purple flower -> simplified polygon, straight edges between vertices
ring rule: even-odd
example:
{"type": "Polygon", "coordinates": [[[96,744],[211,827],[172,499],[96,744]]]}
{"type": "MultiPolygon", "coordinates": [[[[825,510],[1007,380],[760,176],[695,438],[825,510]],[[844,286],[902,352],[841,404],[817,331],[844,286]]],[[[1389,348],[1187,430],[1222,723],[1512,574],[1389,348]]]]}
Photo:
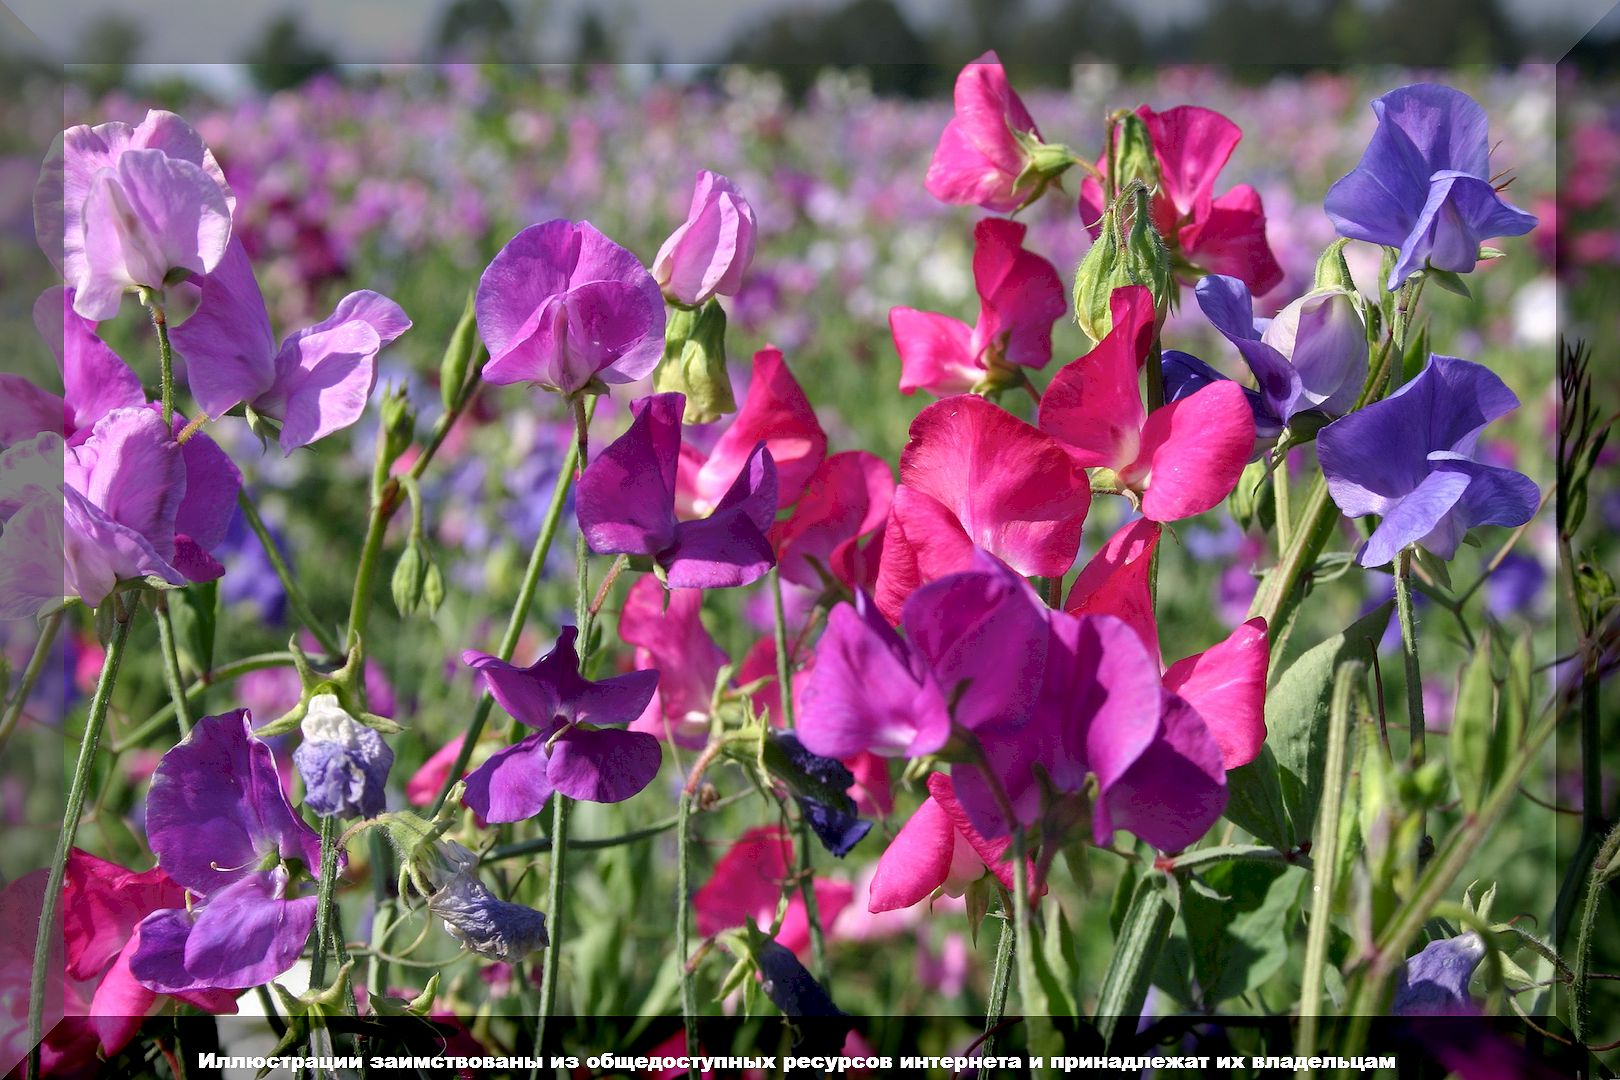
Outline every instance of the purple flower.
{"type": "Polygon", "coordinates": [[[1530,613],[1540,597],[1547,578],[1547,570],[1535,556],[1516,552],[1509,552],[1488,579],[1485,588],[1485,607],[1498,621],[1521,612],[1530,613]]]}
{"type": "Polygon", "coordinates": [[[634,418],[630,428],[588,465],[577,485],[578,520],[591,549],[600,554],[630,554],[653,558],[668,588],[722,588],[750,585],[774,565],[775,557],[767,537],[777,510],[777,470],[763,440],[758,442],[710,516],[696,521],[678,521],[675,512],[677,471],[681,450],[682,393],[654,394],[631,403],[634,418]]]}
{"type": "Polygon", "coordinates": [[[755,253],[756,226],[753,210],[729,178],[700,169],[687,218],[662,245],[652,265],[653,277],[669,300],[692,308],[703,304],[716,295],[735,296],[755,253]]]}
{"type": "Polygon", "coordinates": [[[1347,517],[1377,514],[1383,518],[1357,558],[1363,567],[1389,564],[1401,549],[1416,542],[1441,559],[1451,559],[1468,528],[1479,525],[1519,526],[1530,519],[1540,502],[1537,484],[1514,470],[1487,465],[1473,459],[1479,434],[1488,423],[1517,407],[1518,399],[1494,373],[1479,364],[1435,354],[1420,374],[1389,397],[1331,423],[1317,435],[1318,455],[1333,499],[1347,517]]]}
{"type": "Polygon", "coordinates": [[[343,709],[334,694],[318,694],[311,699],[300,726],[304,741],[293,751],[293,762],[305,784],[305,805],[320,817],[374,817],[382,812],[385,805],[385,781],[394,756],[378,732],[358,722],[343,709]]]}
{"type": "Polygon", "coordinates": [[[755,958],[761,977],[761,987],[770,1001],[787,1017],[841,1017],[845,1015],[835,1004],[825,990],[810,974],[793,952],[773,939],[765,938],[755,947],[755,958]]]}
{"type": "Polygon", "coordinates": [[[444,921],[447,931],[471,951],[489,959],[501,962],[516,961],[548,944],[544,915],[540,911],[496,898],[470,871],[452,875],[428,900],[428,909],[444,921]]]}
{"type": "Polygon", "coordinates": [[[810,827],[825,848],[836,857],[842,858],[871,830],[872,823],[859,818],[855,800],[846,793],[855,783],[855,777],[845,765],[836,759],[815,754],[806,749],[794,732],[777,732],[768,737],[781,750],[795,769],[825,792],[839,792],[841,797],[809,796],[794,790],[793,795],[810,827]]]}
{"type": "Polygon", "coordinates": [[[1486,953],[1486,946],[1479,934],[1469,931],[1452,938],[1433,941],[1406,962],[1398,976],[1391,1011],[1395,1016],[1444,1015],[1473,1015],[1479,1010],[1468,992],[1468,983],[1486,953]]]}
{"type": "Polygon", "coordinates": [[[0,374],[0,446],[9,446],[44,431],[59,431],[71,444],[84,441],[96,421],[114,408],[144,405],[147,400],[138,376],[96,333],[96,324],[73,310],[74,290],[57,286],[43,292],[34,305],[33,313],[36,329],[52,350],[62,374],[64,393],[59,396],[43,389],[20,375],[0,374]]]}
{"type": "Polygon", "coordinates": [[[1482,239],[1522,235],[1536,226],[1538,219],[1503,200],[1491,182],[1487,120],[1484,109],[1464,92],[1434,84],[1416,84],[1397,89],[1370,103],[1379,124],[1358,166],[1328,189],[1324,207],[1340,235],[1400,250],[1385,287],[1393,291],[1413,272],[1427,266],[1460,273],[1474,270],[1482,239]]]}
{"type": "Polygon", "coordinates": [[[553,649],[528,668],[520,668],[472,649],[463,654],[463,661],[483,674],[488,690],[508,713],[535,732],[498,753],[466,777],[465,803],[491,824],[523,820],[538,814],[554,790],[571,798],[597,802],[619,802],[636,795],[654,778],[661,764],[661,750],[656,736],[618,729],[636,719],[648,705],[658,685],[659,672],[645,669],[593,683],[580,675],[575,647],[577,628],[564,627],[553,649]]]}
{"type": "MultiPolygon", "coordinates": [[[[1237,278],[1211,274],[1201,279],[1195,289],[1199,306],[1212,325],[1237,348],[1257,380],[1258,391],[1244,390],[1254,411],[1258,437],[1274,438],[1295,414],[1313,409],[1336,416],[1352,408],[1365,380],[1368,361],[1365,325],[1353,294],[1341,289],[1320,289],[1294,300],[1272,320],[1256,320],[1249,288],[1237,278]]],[[[1223,377],[1197,359],[1182,353],[1166,354],[1164,362],[1167,400],[1177,400],[1223,377]]]]}
{"type": "Polygon", "coordinates": [[[187,377],[193,395],[206,414],[215,420],[240,403],[280,424],[279,442],[284,455],[354,423],[362,414],[376,379],[376,354],[413,325],[396,302],[367,289],[346,295],[326,320],[288,335],[277,348],[263,297],[241,241],[232,241],[216,270],[204,277],[198,311],[170,334],[175,347],[187,362],[187,377]]]}
{"type": "Polygon", "coordinates": [[[46,432],[0,453],[0,615],[25,618],[62,596],[78,597],[89,607],[98,607],[121,581],[154,576],[174,585],[217,579],[224,569],[209,553],[223,539],[240,485],[240,473],[214,442],[199,434],[181,446],[173,434],[185,422],[177,415],[173,429],[165,427],[155,407],[116,408],[98,420],[83,443],[65,447],[61,435],[46,432]]]}
{"type": "Polygon", "coordinates": [[[269,746],[253,736],[247,710],[201,719],[186,739],[165,754],[154,773],[147,804],[146,832],[161,869],[198,899],[187,908],[159,910],[146,917],[139,926],[140,944],[129,965],[139,983],[164,994],[212,988],[237,989],[266,983],[293,966],[315,922],[316,897],[288,898],[292,859],[308,870],[320,865],[320,837],[297,816],[286,799],[269,746]]]}
{"type": "Polygon", "coordinates": [[[567,395],[603,385],[634,382],[650,374],[662,356],[665,318],[663,299],[657,283],[632,253],[614,243],[589,224],[558,219],[525,228],[499,252],[483,273],[474,299],[478,327],[491,356],[483,370],[484,379],[497,384],[532,382],[567,395]]]}
{"type": "Polygon", "coordinates": [[[162,289],[174,272],[209,273],[223,256],[230,234],[235,200],[213,155],[191,127],[174,113],[152,110],[136,128],[118,122],[68,128],[46,158],[34,196],[36,233],[39,244],[75,290],[75,311],[98,322],[116,316],[124,290],[135,288],[162,289]]]}

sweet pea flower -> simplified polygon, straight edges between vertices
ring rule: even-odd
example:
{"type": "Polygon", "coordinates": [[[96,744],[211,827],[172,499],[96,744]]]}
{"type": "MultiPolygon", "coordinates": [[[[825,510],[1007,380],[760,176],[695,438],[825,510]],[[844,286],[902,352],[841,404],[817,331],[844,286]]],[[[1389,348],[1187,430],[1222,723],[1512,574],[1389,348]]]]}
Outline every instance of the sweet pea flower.
{"type": "MultiPolygon", "coordinates": [[[[1290,303],[1271,321],[1255,320],[1249,288],[1236,278],[1210,274],[1201,280],[1194,291],[1200,307],[1212,325],[1238,349],[1259,385],[1258,391],[1245,390],[1260,439],[1275,438],[1296,413],[1314,410],[1334,417],[1352,409],[1365,381],[1368,365],[1367,331],[1354,294],[1342,289],[1318,289],[1290,303]]],[[[1187,354],[1166,354],[1164,367],[1166,399],[1174,402],[1223,377],[1187,354]]]]}
{"type": "Polygon", "coordinates": [[[470,951],[491,960],[504,963],[516,961],[548,944],[544,915],[535,909],[496,898],[471,871],[450,876],[428,900],[428,910],[443,921],[447,931],[470,951]]]}
{"type": "Polygon", "coordinates": [[[1476,1015],[1480,1009],[1469,993],[1467,984],[1488,950],[1479,933],[1468,931],[1451,938],[1432,941],[1404,963],[1398,975],[1390,1014],[1398,1016],[1459,1016],[1476,1015]]]}
{"type": "Polygon", "coordinates": [[[1051,332],[1053,323],[1067,312],[1068,300],[1057,271],[1047,260],[1021,247],[1028,227],[1008,219],[982,219],[975,227],[974,277],[981,307],[974,327],[944,315],[900,306],[890,310],[889,323],[902,366],[899,390],[908,395],[922,387],[940,396],[971,391],[982,383],[1021,378],[1013,373],[1019,368],[1043,368],[1052,356],[1051,332]]]}
{"type": "Polygon", "coordinates": [[[1469,528],[1479,525],[1519,526],[1533,517],[1541,498],[1536,483],[1516,471],[1481,463],[1474,458],[1480,434],[1487,424],[1518,407],[1518,399],[1499,377],[1482,365],[1434,353],[1421,373],[1390,396],[1331,423],[1318,434],[1317,451],[1330,494],[1345,516],[1380,515],[1381,521],[1357,557],[1362,567],[1389,564],[1401,549],[1416,542],[1440,559],[1451,559],[1469,528]]]}
{"type": "Polygon", "coordinates": [[[962,69],[957,78],[954,91],[955,112],[941,135],[928,168],[924,185],[929,194],[946,203],[978,206],[999,214],[1015,210],[1038,190],[1039,179],[1025,175],[1031,161],[1031,143],[1040,140],[1039,130],[1018,95],[1011,88],[995,51],[988,51],[962,69]]]}
{"type": "Polygon", "coordinates": [[[700,748],[707,740],[711,704],[717,681],[729,658],[711,636],[701,620],[702,590],[687,588],[665,589],[651,576],[642,576],[631,586],[621,610],[617,633],[624,642],[635,647],[633,659],[637,668],[651,668],[661,672],[657,693],[640,716],[629,725],[629,730],[645,732],[690,748],[700,748]]]}
{"type": "Polygon", "coordinates": [[[676,516],[676,486],[684,396],[678,393],[650,395],[631,404],[634,417],[630,428],[590,463],[577,483],[577,504],[580,526],[592,551],[602,554],[630,554],[653,558],[668,588],[719,588],[746,585],[762,576],[776,561],[766,536],[774,520],[777,504],[777,471],[765,442],[758,442],[710,515],[698,521],[679,521],[676,516]]]}
{"type": "Polygon", "coordinates": [[[1459,273],[1472,272],[1479,258],[1481,241],[1494,237],[1523,235],[1535,227],[1537,218],[1505,202],[1492,182],[1489,160],[1488,122],[1484,109],[1467,94],[1444,85],[1421,83],[1395,89],[1370,103],[1379,123],[1359,164],[1329,189],[1323,206],[1341,236],[1398,249],[1399,255],[1384,286],[1393,291],[1411,274],[1428,266],[1459,273]]]}
{"type": "Polygon", "coordinates": [[[386,779],[394,754],[377,731],[360,723],[343,709],[334,694],[318,694],[311,698],[300,728],[304,741],[293,751],[293,761],[305,785],[305,805],[319,816],[371,818],[384,811],[386,779]]]}
{"type": "Polygon", "coordinates": [[[290,334],[277,347],[264,301],[245,247],[234,239],[215,270],[202,279],[199,306],[191,318],[170,333],[175,349],[186,359],[188,384],[201,409],[214,420],[240,404],[280,424],[279,443],[284,455],[353,424],[362,415],[376,380],[376,355],[413,325],[404,312],[393,300],[367,289],[347,294],[325,320],[290,334]]]}
{"type": "MultiPolygon", "coordinates": [[[[1230,275],[1244,282],[1257,294],[1264,294],[1282,282],[1283,272],[1267,242],[1265,213],[1260,195],[1251,185],[1237,185],[1218,197],[1213,193],[1217,178],[1242,136],[1242,130],[1226,116],[1200,106],[1181,105],[1159,113],[1144,105],[1136,111],[1148,131],[1160,175],[1152,210],[1155,227],[1170,251],[1178,276],[1191,281],[1209,273],[1230,275]]],[[[1081,184],[1080,213],[1095,238],[1103,211],[1101,185],[1090,176],[1081,184]]]]}
{"type": "Polygon", "coordinates": [[[1112,329],[1089,353],[1065,366],[1055,375],[1039,406],[1039,427],[1063,445],[1077,466],[1111,469],[1120,487],[1139,497],[1142,514],[1153,521],[1173,521],[1207,511],[1222,501],[1234,488],[1253,451],[1256,435],[1253,413],[1242,389],[1236,383],[1219,380],[1148,414],[1139,390],[1140,368],[1148,357],[1155,319],[1154,301],[1147,287],[1131,286],[1114,290],[1111,297],[1112,329]]]}
{"type": "Polygon", "coordinates": [[[74,311],[74,289],[57,286],[43,292],[33,307],[35,329],[50,347],[63,378],[64,394],[53,394],[20,375],[0,374],[0,447],[13,445],[41,432],[56,431],[72,445],[87,438],[96,421],[115,408],[142,406],[147,400],[138,376],[96,333],[96,324],[74,311]]]}
{"type": "Polygon", "coordinates": [[[744,403],[706,455],[690,445],[681,445],[676,488],[676,508],[684,518],[711,514],[726,496],[762,442],[767,449],[776,474],[776,501],[771,513],[796,503],[825,459],[828,440],[805,393],[789,369],[780,350],[768,346],[753,356],[752,373],[744,403]]]}
{"type": "Polygon", "coordinates": [[[770,535],[784,581],[820,591],[825,585],[823,571],[849,589],[860,588],[876,571],[876,560],[862,540],[880,533],[886,521],[896,485],[888,464],[870,452],[857,450],[834,454],[826,458],[811,476],[791,515],[773,525],[770,535]]]}
{"type": "Polygon", "coordinates": [[[534,730],[532,735],[497,753],[466,777],[465,803],[489,823],[518,822],[538,814],[554,790],[577,800],[618,803],[639,793],[655,776],[663,759],[657,738],[643,732],[620,730],[641,714],[657,690],[658,671],[636,671],[597,682],[582,678],[575,646],[578,630],[564,626],[553,649],[527,668],[519,668],[486,654],[469,649],[462,660],[483,676],[490,693],[513,718],[534,730]]]}
{"type": "MultiPolygon", "coordinates": [[[[957,799],[949,776],[937,772],[927,777],[929,796],[904,824],[880,858],[870,882],[868,911],[878,913],[912,907],[937,892],[959,898],[974,881],[991,871],[1008,891],[1014,889],[1014,873],[1007,851],[1012,841],[1006,836],[993,841],[982,836],[973,827],[957,799]]],[[[1035,881],[1032,862],[1030,880],[1035,881]]]]}
{"type": "Polygon", "coordinates": [[[769,736],[770,741],[783,752],[794,767],[828,789],[842,793],[839,799],[813,797],[794,792],[793,796],[807,824],[826,850],[841,859],[870,831],[872,823],[859,817],[855,799],[846,793],[856,782],[853,773],[838,760],[808,751],[795,732],[776,732],[769,736]]]}
{"type": "Polygon", "coordinates": [[[756,946],[755,957],[761,979],[761,987],[767,997],[786,1017],[844,1017],[824,989],[815,980],[793,952],[775,940],[768,939],[756,946]]]}
{"type": "Polygon", "coordinates": [[[0,614],[7,618],[30,617],[45,604],[69,595],[97,608],[120,582],[154,576],[175,586],[218,578],[224,569],[209,553],[223,539],[240,485],[240,474],[216,444],[199,434],[180,446],[173,437],[184,422],[178,415],[172,428],[166,427],[155,407],[116,408],[99,419],[83,442],[68,447],[55,432],[43,433],[0,454],[0,568],[0,614]]]}
{"type": "Polygon", "coordinates": [[[698,307],[716,295],[735,296],[755,253],[756,227],[753,209],[729,178],[706,170],[699,170],[687,218],[664,242],[653,261],[652,276],[669,301],[689,307],[698,307]]]}
{"type": "Polygon", "coordinates": [[[900,486],[896,489],[884,537],[875,592],[876,605],[891,622],[898,621],[902,603],[919,585],[966,568],[977,545],[1024,575],[1063,576],[1074,562],[1090,497],[1089,477],[1056,440],[978,395],[957,395],[932,404],[916,416],[900,460],[900,486]]]}
{"type": "Polygon", "coordinates": [[[477,325],[491,357],[482,370],[485,380],[497,384],[530,382],[569,396],[602,386],[634,382],[652,373],[662,355],[665,320],[663,299],[658,284],[631,252],[612,242],[588,223],[557,219],[523,229],[496,256],[481,277],[474,299],[477,325]]]}
{"type": "MultiPolygon", "coordinates": [[[[745,831],[716,863],[711,878],[692,897],[697,932],[704,938],[746,925],[750,919],[759,927],[772,926],[784,883],[797,874],[793,839],[781,826],[758,826],[745,831]]],[[[802,960],[809,955],[810,935],[804,900],[799,888],[794,889],[774,939],[802,960]]],[[[824,926],[831,926],[851,900],[854,891],[848,883],[819,878],[812,881],[818,916],[824,926]]]]}
{"type": "MultiPolygon", "coordinates": [[[[131,958],[142,948],[141,922],[154,912],[185,907],[185,890],[158,867],[139,874],[75,848],[70,852],[66,867],[62,903],[63,939],[66,947],[67,977],[85,997],[82,1014],[98,1052],[107,1059],[117,1054],[133,1039],[145,1017],[159,1004],[160,995],[138,982],[130,971],[131,958]]],[[[235,992],[214,989],[176,992],[175,998],[214,1014],[236,1012],[235,992]]]]}
{"type": "Polygon", "coordinates": [[[231,234],[235,200],[211,151],[184,120],[172,113],[152,109],[137,127],[118,122],[68,128],[46,157],[34,198],[36,234],[41,247],[74,290],[74,309],[85,318],[98,321],[116,317],[124,291],[132,289],[161,290],[177,274],[209,274],[222,259],[231,234]]]}
{"type": "Polygon", "coordinates": [[[201,900],[150,914],[139,925],[141,943],[129,961],[132,974],[147,989],[172,994],[211,989],[242,989],[268,982],[294,965],[316,920],[316,896],[288,897],[291,875],[285,861],[297,860],[308,870],[320,866],[320,837],[290,808],[269,745],[253,736],[247,710],[200,719],[186,738],[163,756],[154,774],[147,802],[146,832],[160,867],[178,884],[201,900]]]}

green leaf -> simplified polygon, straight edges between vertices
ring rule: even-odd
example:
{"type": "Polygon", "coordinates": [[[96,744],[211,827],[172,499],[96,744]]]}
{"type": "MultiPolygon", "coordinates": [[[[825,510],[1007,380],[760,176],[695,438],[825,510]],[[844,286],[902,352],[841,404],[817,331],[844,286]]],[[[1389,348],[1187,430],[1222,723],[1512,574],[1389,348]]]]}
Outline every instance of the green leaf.
{"type": "Polygon", "coordinates": [[[172,593],[167,599],[175,633],[177,648],[183,661],[189,665],[193,673],[199,676],[212,671],[219,610],[219,583],[218,579],[205,583],[193,584],[189,588],[172,593]]]}
{"type": "Polygon", "coordinates": [[[1428,323],[1424,322],[1415,332],[1409,335],[1404,344],[1399,371],[1401,384],[1409,382],[1419,374],[1428,361],[1430,338],[1428,323]]]}
{"type": "Polygon", "coordinates": [[[1471,813],[1479,809],[1490,786],[1488,776],[1491,738],[1493,730],[1495,689],[1491,672],[1491,651],[1486,641],[1475,652],[1462,673],[1450,735],[1451,769],[1464,808],[1471,813]]]}
{"type": "Polygon", "coordinates": [[[1449,292],[1467,299],[1472,299],[1472,294],[1462,277],[1457,272],[1428,267],[1424,273],[1439,287],[1449,292]]]}
{"type": "Polygon", "coordinates": [[[1218,901],[1192,889],[1183,890],[1181,912],[1194,973],[1206,1007],[1258,988],[1280,968],[1287,958],[1291,939],[1287,931],[1308,875],[1297,867],[1249,861],[1231,861],[1213,866],[1202,876],[1212,891],[1226,897],[1218,901]]]}
{"type": "Polygon", "coordinates": [[[1143,878],[1136,885],[1117,937],[1114,952],[1101,989],[1095,1016],[1097,1029],[1106,1045],[1113,1044],[1117,1032],[1134,1032],[1161,951],[1174,921],[1176,909],[1170,895],[1173,879],[1155,872],[1143,878]]]}
{"type": "Polygon", "coordinates": [[[1343,660],[1362,659],[1370,666],[1376,645],[1388,621],[1392,604],[1385,603],[1346,629],[1302,654],[1282,673],[1266,700],[1267,739],[1260,755],[1252,762],[1228,773],[1228,818],[1264,842],[1287,852],[1312,838],[1325,763],[1326,739],[1335,671],[1343,660]]]}
{"type": "Polygon", "coordinates": [[[1043,985],[1050,1014],[1056,1016],[1072,1016],[1078,1014],[1079,1008],[1076,994],[1079,978],[1075,966],[1077,953],[1072,930],[1060,905],[1055,920],[1048,919],[1041,943],[1042,948],[1036,951],[1035,959],[1038,976],[1043,985]]]}
{"type": "Polygon", "coordinates": [[[1510,762],[1521,744],[1530,709],[1532,662],[1531,639],[1527,634],[1516,639],[1508,658],[1506,682],[1502,689],[1496,728],[1492,734],[1486,769],[1487,783],[1493,786],[1506,771],[1510,762]]]}

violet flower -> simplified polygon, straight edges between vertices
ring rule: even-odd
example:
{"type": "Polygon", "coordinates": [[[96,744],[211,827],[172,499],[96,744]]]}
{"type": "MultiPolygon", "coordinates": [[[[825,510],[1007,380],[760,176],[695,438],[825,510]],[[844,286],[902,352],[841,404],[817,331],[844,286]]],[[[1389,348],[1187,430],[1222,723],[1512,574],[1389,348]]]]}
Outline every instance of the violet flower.
{"type": "Polygon", "coordinates": [[[644,732],[619,730],[642,715],[657,689],[659,672],[645,669],[593,683],[580,675],[575,643],[578,628],[564,626],[553,649],[528,668],[520,668],[472,649],[463,654],[463,661],[482,674],[489,691],[508,713],[535,732],[517,743],[498,752],[466,778],[464,802],[489,823],[520,821],[538,814],[554,790],[577,800],[618,803],[635,795],[651,782],[663,760],[657,738],[644,732]]]}
{"type": "Polygon", "coordinates": [[[34,196],[36,233],[39,244],[75,291],[74,308],[82,317],[100,321],[116,316],[124,291],[135,288],[161,290],[176,273],[210,273],[223,256],[231,234],[235,200],[211,151],[185,121],[173,113],[152,109],[138,126],[115,122],[95,126],[79,125],[65,130],[45,160],[34,196]]]}
{"type": "Polygon", "coordinates": [[[395,301],[367,289],[346,295],[324,321],[290,334],[276,347],[263,297],[241,241],[232,241],[216,270],[202,279],[200,304],[194,315],[170,334],[175,348],[187,362],[187,376],[193,396],[209,417],[217,419],[239,404],[280,423],[279,442],[284,455],[354,423],[361,416],[375,384],[377,353],[411,327],[411,321],[395,301]]]}
{"type": "Polygon", "coordinates": [[[755,253],[756,225],[753,209],[729,179],[707,170],[699,170],[687,218],[669,237],[659,249],[652,266],[652,275],[670,302],[697,308],[716,295],[735,296],[755,253]]]}
{"type": "Polygon", "coordinates": [[[777,511],[777,473],[771,454],[760,441],[710,515],[697,521],[677,521],[675,508],[684,396],[678,393],[654,394],[631,403],[634,418],[630,428],[589,464],[577,483],[578,520],[591,550],[601,554],[624,554],[651,557],[669,589],[742,587],[760,578],[776,561],[767,537],[777,511]]]}
{"type": "Polygon", "coordinates": [[[756,946],[755,955],[761,978],[761,988],[772,1003],[787,1017],[841,1017],[845,1015],[834,1003],[826,991],[811,975],[791,950],[772,939],[765,939],[756,946]]]}
{"type": "Polygon", "coordinates": [[[1398,249],[1399,255],[1384,287],[1394,291],[1410,274],[1427,266],[1462,274],[1473,270],[1479,257],[1481,241],[1493,237],[1522,235],[1535,227],[1538,218],[1507,203],[1492,184],[1486,113],[1470,96],[1451,87],[1422,83],[1396,89],[1370,103],[1379,124],[1359,164],[1329,189],[1324,206],[1340,235],[1398,249]]]}
{"type": "Polygon", "coordinates": [[[385,782],[394,755],[377,731],[358,722],[343,709],[334,694],[316,694],[310,701],[300,727],[304,741],[293,751],[293,762],[305,784],[305,805],[321,817],[373,817],[382,812],[385,805],[385,782]]]}
{"type": "Polygon", "coordinates": [[[873,823],[859,818],[855,801],[847,792],[856,782],[853,774],[841,761],[809,752],[794,732],[777,732],[767,736],[785,755],[795,768],[827,790],[841,792],[843,797],[835,799],[808,796],[795,791],[793,795],[810,827],[825,848],[836,857],[843,858],[870,830],[873,823]]]}
{"type": "Polygon", "coordinates": [[[612,242],[588,223],[558,219],[525,228],[499,252],[483,273],[474,299],[478,328],[491,356],[482,374],[492,384],[531,382],[567,395],[603,386],[635,382],[651,373],[662,356],[665,321],[663,298],[657,283],[631,252],[612,242]]]}
{"type": "Polygon", "coordinates": [[[62,375],[64,390],[61,396],[45,390],[25,377],[8,373],[0,374],[0,447],[10,446],[43,431],[57,431],[72,444],[87,439],[96,421],[115,408],[144,405],[147,399],[138,375],[96,333],[96,324],[74,312],[75,290],[58,286],[45,290],[34,303],[33,316],[36,329],[51,349],[62,375]]]}
{"type": "Polygon", "coordinates": [[[489,959],[501,962],[516,961],[548,944],[544,915],[539,911],[497,898],[470,871],[453,875],[428,900],[429,911],[443,920],[448,932],[472,952],[489,959]]]}
{"type": "Polygon", "coordinates": [[[1468,991],[1469,980],[1487,952],[1484,940],[1476,932],[1468,931],[1451,938],[1432,941],[1404,964],[1398,976],[1390,1013],[1397,1016],[1472,1015],[1479,1011],[1468,991]]]}
{"type": "Polygon", "coordinates": [[[1540,501],[1539,487],[1529,478],[1512,470],[1488,465],[1473,459],[1480,434],[1486,425],[1517,407],[1518,399],[1496,374],[1479,364],[1434,353],[1420,374],[1387,398],[1341,418],[1323,429],[1317,437],[1318,454],[1331,497],[1347,517],[1379,514],[1382,519],[1357,558],[1362,567],[1389,564],[1401,549],[1416,542],[1441,559],[1451,559],[1467,530],[1478,525],[1521,526],[1533,516],[1540,501]]]}
{"type": "Polygon", "coordinates": [[[293,966],[315,922],[316,896],[288,897],[291,873],[286,861],[295,859],[308,869],[320,866],[320,837],[296,815],[286,798],[269,746],[253,736],[247,710],[202,718],[184,740],[164,755],[154,774],[147,803],[146,831],[160,868],[197,898],[187,907],[160,910],[146,917],[139,926],[140,946],[130,960],[131,973],[148,989],[171,994],[212,988],[241,989],[268,982],[293,966]]]}

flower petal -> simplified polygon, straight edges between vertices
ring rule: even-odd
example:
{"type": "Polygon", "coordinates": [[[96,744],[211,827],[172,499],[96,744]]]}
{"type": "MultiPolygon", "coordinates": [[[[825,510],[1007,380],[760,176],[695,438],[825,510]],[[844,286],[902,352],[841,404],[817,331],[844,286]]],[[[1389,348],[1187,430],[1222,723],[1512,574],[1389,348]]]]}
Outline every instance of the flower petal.
{"type": "Polygon", "coordinates": [[[1253,413],[1241,388],[1234,382],[1219,382],[1150,413],[1143,428],[1141,455],[1120,477],[1133,485],[1143,484],[1142,513],[1151,520],[1173,521],[1211,510],[1230,494],[1252,455],[1256,437],[1253,413]]]}
{"type": "Polygon", "coordinates": [[[1163,687],[1181,697],[1203,717],[1221,750],[1223,766],[1227,771],[1252,761],[1260,751],[1266,735],[1264,709],[1267,671],[1270,652],[1265,619],[1256,617],[1237,627],[1226,639],[1205,651],[1179,660],[1164,673],[1163,687]]]}
{"type": "Polygon", "coordinates": [[[536,732],[513,745],[497,752],[465,777],[466,786],[462,801],[487,823],[496,824],[525,820],[539,814],[554,789],[549,777],[548,755],[545,748],[546,734],[536,732]]]}
{"type": "Polygon", "coordinates": [[[573,728],[561,735],[552,746],[547,772],[553,788],[570,798],[601,803],[619,802],[632,797],[648,785],[657,774],[663,759],[658,738],[646,733],[613,729],[573,728]]]}
{"type": "Polygon", "coordinates": [[[576,502],[579,523],[593,552],[653,555],[667,548],[674,540],[676,527],[674,507],[676,469],[680,448],[684,396],[677,393],[651,395],[632,404],[635,416],[628,430],[591,461],[577,483],[576,502]]]}

